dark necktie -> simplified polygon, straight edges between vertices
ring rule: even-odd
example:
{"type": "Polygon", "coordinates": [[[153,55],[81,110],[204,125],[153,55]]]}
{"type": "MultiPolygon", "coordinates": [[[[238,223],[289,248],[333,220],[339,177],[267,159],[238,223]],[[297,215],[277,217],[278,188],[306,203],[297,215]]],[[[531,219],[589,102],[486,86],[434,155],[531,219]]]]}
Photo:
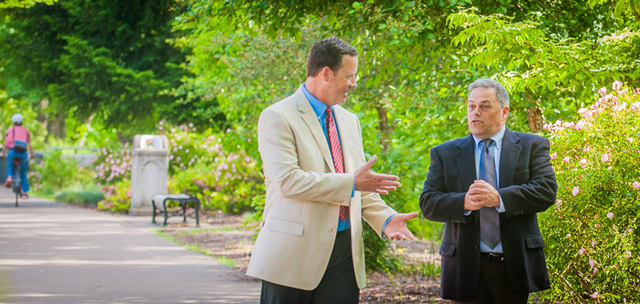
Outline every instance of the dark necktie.
{"type": "MultiPolygon", "coordinates": [[[[500,242],[500,237],[499,214],[495,207],[484,207],[479,210],[480,218],[480,233],[482,242],[492,249],[500,242]]],[[[494,157],[494,153],[489,147],[493,142],[492,138],[483,140],[484,146],[482,151],[482,155],[480,169],[481,178],[492,186],[497,190],[498,189],[496,175],[494,157]]]]}
{"type": "MultiPolygon", "coordinates": [[[[331,109],[328,106],[326,109],[326,122],[332,156],[336,173],[344,173],[343,157],[341,149],[340,143],[334,121],[331,109]]],[[[339,216],[340,220],[345,221],[349,214],[347,206],[340,206],[340,211],[339,216]]]]}

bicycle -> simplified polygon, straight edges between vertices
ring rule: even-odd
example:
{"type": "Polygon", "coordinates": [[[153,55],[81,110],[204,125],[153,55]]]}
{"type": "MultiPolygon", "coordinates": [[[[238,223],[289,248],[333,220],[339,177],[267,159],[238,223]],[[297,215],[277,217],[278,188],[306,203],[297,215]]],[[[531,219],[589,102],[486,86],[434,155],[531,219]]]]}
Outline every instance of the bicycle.
{"type": "Polygon", "coordinates": [[[13,174],[15,177],[12,184],[12,189],[16,196],[15,199],[15,207],[18,207],[18,200],[22,193],[21,184],[21,170],[20,163],[22,159],[22,158],[17,156],[13,158],[14,168],[15,173],[13,174]]]}

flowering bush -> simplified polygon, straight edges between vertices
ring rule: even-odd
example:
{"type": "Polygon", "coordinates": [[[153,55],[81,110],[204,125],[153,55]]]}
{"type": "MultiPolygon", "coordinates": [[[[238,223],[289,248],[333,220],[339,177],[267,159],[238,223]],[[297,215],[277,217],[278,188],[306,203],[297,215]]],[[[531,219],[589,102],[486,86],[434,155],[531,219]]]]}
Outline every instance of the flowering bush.
{"type": "Polygon", "coordinates": [[[598,303],[631,303],[640,298],[640,232],[638,219],[640,212],[640,89],[632,90],[623,86],[621,82],[615,82],[610,92],[604,88],[599,91],[601,97],[590,107],[578,110],[581,117],[577,122],[558,122],[546,125],[545,129],[551,141],[551,157],[559,186],[556,205],[540,215],[542,233],[547,241],[546,251],[553,288],[541,296],[562,303],[584,303],[588,300],[598,303]]]}
{"type": "Polygon", "coordinates": [[[56,150],[44,156],[41,162],[30,161],[29,167],[28,178],[31,188],[35,191],[44,194],[53,194],[58,191],[65,189],[72,186],[81,186],[90,185],[93,183],[91,175],[91,171],[85,168],[79,167],[76,160],[70,157],[64,156],[60,150],[56,150]]]}
{"type": "MultiPolygon", "coordinates": [[[[252,202],[257,198],[264,197],[264,184],[260,164],[243,151],[230,151],[224,147],[234,146],[232,141],[224,141],[223,134],[215,134],[207,132],[199,135],[191,124],[187,126],[170,127],[167,133],[169,139],[170,155],[170,171],[169,192],[188,193],[199,197],[204,209],[219,209],[225,212],[231,212],[238,213],[252,209],[252,202]]],[[[162,121],[159,129],[163,129],[162,121]]]]}
{"type": "Polygon", "coordinates": [[[103,211],[107,211],[117,213],[128,213],[131,205],[131,184],[130,179],[124,179],[114,185],[103,186],[101,190],[105,195],[105,199],[97,203],[98,210],[103,211]]]}
{"type": "MultiPolygon", "coordinates": [[[[264,196],[264,184],[259,163],[242,150],[230,130],[224,133],[214,133],[210,129],[199,134],[193,125],[171,126],[160,120],[157,133],[167,135],[169,143],[169,193],[186,193],[197,196],[201,199],[203,209],[219,209],[225,212],[243,212],[256,207],[264,196]],[[236,147],[235,151],[230,151],[227,147],[236,147]]],[[[125,191],[124,185],[130,185],[131,167],[131,152],[126,145],[120,150],[101,149],[96,162],[96,178],[101,185],[108,185],[102,188],[107,198],[100,205],[102,210],[126,212],[130,204],[130,190],[125,191]]]]}
{"type": "Polygon", "coordinates": [[[93,162],[96,164],[95,173],[96,180],[99,185],[115,184],[126,179],[130,179],[131,173],[131,151],[127,142],[125,144],[123,149],[109,149],[105,148],[98,150],[97,159],[93,162]]]}

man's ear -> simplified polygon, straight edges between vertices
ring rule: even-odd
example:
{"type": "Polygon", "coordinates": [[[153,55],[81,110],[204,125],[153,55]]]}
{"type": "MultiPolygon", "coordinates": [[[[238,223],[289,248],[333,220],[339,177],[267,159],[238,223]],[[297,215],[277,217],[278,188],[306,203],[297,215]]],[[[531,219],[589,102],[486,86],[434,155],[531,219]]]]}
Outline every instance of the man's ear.
{"type": "Polygon", "coordinates": [[[333,73],[333,71],[327,66],[326,66],[322,68],[320,72],[322,76],[324,81],[327,82],[334,76],[333,73]]]}

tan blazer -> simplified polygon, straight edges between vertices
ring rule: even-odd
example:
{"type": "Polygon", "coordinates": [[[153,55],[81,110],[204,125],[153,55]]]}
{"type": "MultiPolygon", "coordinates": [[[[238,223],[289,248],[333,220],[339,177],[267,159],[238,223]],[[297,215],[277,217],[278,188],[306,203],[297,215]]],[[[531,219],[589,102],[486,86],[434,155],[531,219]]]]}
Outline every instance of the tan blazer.
{"type": "Polygon", "coordinates": [[[342,145],[345,173],[336,174],[327,140],[317,117],[303,92],[300,88],[296,93],[272,105],[263,111],[258,122],[258,145],[262,159],[267,190],[262,229],[259,233],[247,272],[251,276],[277,284],[307,290],[311,290],[317,287],[327,267],[336,235],[340,205],[350,206],[352,249],[354,268],[359,289],[366,286],[364,256],[362,218],[381,236],[384,221],[396,212],[385,204],[379,194],[356,191],[351,198],[354,181],[354,172],[365,163],[360,125],[357,116],[338,105],[333,107],[342,145]]]}

